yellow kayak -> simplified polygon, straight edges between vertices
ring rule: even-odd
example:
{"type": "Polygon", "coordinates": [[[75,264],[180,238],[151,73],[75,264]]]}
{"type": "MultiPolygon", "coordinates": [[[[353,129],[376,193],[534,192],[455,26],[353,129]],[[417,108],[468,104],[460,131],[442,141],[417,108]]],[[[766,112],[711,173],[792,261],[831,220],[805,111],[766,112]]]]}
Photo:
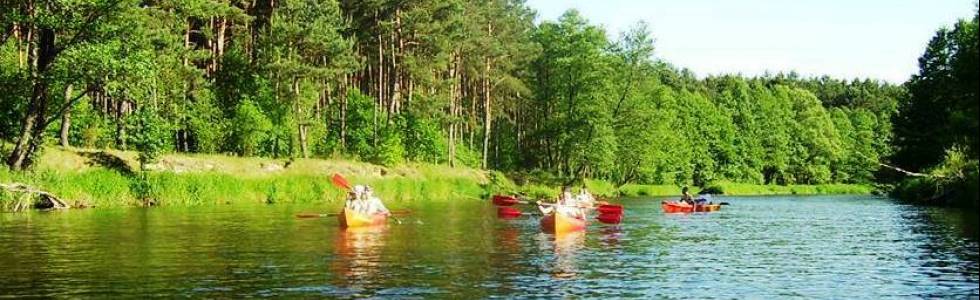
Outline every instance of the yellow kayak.
{"type": "Polygon", "coordinates": [[[567,216],[560,213],[552,213],[541,219],[540,223],[544,232],[549,233],[559,234],[584,230],[586,227],[586,220],[567,216]]]}
{"type": "Polygon", "coordinates": [[[347,208],[344,208],[343,212],[338,215],[338,217],[341,228],[367,227],[385,224],[387,216],[387,214],[375,214],[373,216],[359,213],[347,208]]]}

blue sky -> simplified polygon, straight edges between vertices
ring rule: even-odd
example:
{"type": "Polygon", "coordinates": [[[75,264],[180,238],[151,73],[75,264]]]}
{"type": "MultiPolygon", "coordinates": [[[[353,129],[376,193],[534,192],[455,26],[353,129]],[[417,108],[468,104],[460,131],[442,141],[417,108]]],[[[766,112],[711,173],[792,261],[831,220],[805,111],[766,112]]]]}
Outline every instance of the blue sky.
{"type": "Polygon", "coordinates": [[[839,78],[874,78],[896,83],[902,83],[918,70],[917,59],[923,52],[928,41],[939,27],[952,25],[958,18],[973,18],[976,8],[976,0],[821,0],[778,1],[774,0],[607,0],[603,1],[567,0],[528,0],[526,4],[538,11],[538,20],[555,20],[568,9],[577,9],[594,24],[602,24],[611,38],[641,20],[646,22],[656,40],[656,56],[682,68],[689,68],[699,75],[737,73],[752,75],[794,70],[803,75],[828,75],[839,78]]]}

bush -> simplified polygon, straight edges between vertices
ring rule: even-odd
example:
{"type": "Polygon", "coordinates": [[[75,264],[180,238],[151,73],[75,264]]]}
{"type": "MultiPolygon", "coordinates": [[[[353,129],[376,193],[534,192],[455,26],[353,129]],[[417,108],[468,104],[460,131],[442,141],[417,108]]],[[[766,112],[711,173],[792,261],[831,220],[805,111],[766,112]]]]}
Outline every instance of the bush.
{"type": "Polygon", "coordinates": [[[232,121],[233,137],[235,148],[240,155],[247,156],[253,156],[258,150],[257,145],[261,144],[268,138],[269,132],[272,128],[272,124],[259,107],[258,107],[248,99],[244,99],[236,108],[235,115],[232,121]]]}

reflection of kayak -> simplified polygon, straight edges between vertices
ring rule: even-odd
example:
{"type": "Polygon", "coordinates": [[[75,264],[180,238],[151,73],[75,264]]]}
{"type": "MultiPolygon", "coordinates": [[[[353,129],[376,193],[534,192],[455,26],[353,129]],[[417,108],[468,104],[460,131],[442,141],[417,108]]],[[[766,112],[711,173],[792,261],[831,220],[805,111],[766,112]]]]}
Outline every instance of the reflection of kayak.
{"type": "Polygon", "coordinates": [[[720,210],[720,204],[712,204],[692,205],[685,203],[677,201],[663,201],[662,204],[662,208],[665,213],[679,213],[702,212],[712,212],[720,210]]]}
{"type": "Polygon", "coordinates": [[[541,219],[540,223],[544,232],[558,234],[579,231],[586,229],[586,220],[567,216],[560,213],[551,213],[541,219]]]}
{"type": "Polygon", "coordinates": [[[386,222],[387,214],[382,214],[368,215],[359,213],[347,208],[344,208],[343,212],[338,216],[341,228],[346,228],[363,227],[381,225],[386,222]]]}

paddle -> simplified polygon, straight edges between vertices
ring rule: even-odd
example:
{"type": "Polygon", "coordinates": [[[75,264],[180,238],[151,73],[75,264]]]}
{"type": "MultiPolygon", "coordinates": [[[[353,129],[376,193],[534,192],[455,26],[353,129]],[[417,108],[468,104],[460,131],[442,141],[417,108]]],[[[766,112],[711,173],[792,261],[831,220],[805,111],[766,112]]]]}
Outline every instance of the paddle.
{"type": "Polygon", "coordinates": [[[623,206],[620,205],[602,204],[596,208],[599,213],[602,214],[622,214],[623,212],[623,206]]]}
{"type": "Polygon", "coordinates": [[[343,176],[338,173],[335,173],[332,177],[332,183],[336,186],[344,190],[348,191],[352,189],[350,184],[343,176]]]}
{"type": "Polygon", "coordinates": [[[506,219],[519,217],[523,215],[523,213],[518,209],[510,207],[498,207],[498,209],[497,213],[499,217],[504,218],[506,219]]]}
{"type": "MultiPolygon", "coordinates": [[[[531,202],[519,200],[512,196],[494,195],[492,200],[495,205],[502,206],[512,206],[518,204],[535,204],[549,206],[565,206],[560,204],[541,202],[531,203],[531,202]]],[[[600,213],[611,214],[623,214],[623,206],[621,205],[609,204],[603,201],[596,208],[600,213]]]]}
{"type": "MultiPolygon", "coordinates": [[[[623,207],[620,205],[614,205],[604,204],[596,208],[600,214],[596,218],[599,222],[607,224],[617,224],[621,223],[623,215],[623,207]]],[[[552,206],[571,207],[580,208],[584,207],[562,205],[560,204],[538,202],[537,205],[552,206]]]]}
{"type": "MultiPolygon", "coordinates": [[[[595,209],[601,214],[595,219],[606,224],[619,224],[622,220],[622,216],[624,211],[623,206],[610,204],[601,204],[595,209]]],[[[511,206],[518,204],[535,204],[545,206],[566,206],[561,204],[541,202],[531,203],[527,201],[519,200],[511,196],[495,195],[492,199],[494,204],[502,207],[511,206]]],[[[499,209],[497,213],[501,213],[499,209]]],[[[577,206],[573,207],[582,208],[577,206]]]]}
{"type": "MultiPolygon", "coordinates": [[[[335,217],[341,214],[339,213],[328,213],[324,214],[312,213],[300,213],[296,214],[296,218],[310,218],[331,217],[335,217]]],[[[412,214],[412,210],[405,210],[397,211],[393,211],[389,212],[389,216],[392,216],[399,215],[403,216],[412,214]]],[[[397,222],[401,220],[396,219],[397,222]]]]}
{"type": "Polygon", "coordinates": [[[617,224],[621,222],[622,220],[623,215],[621,214],[601,214],[596,217],[596,220],[606,224],[617,224]]]}
{"type": "Polygon", "coordinates": [[[511,196],[495,195],[492,199],[493,203],[498,206],[512,206],[518,204],[533,204],[527,201],[523,201],[511,196]]]}

